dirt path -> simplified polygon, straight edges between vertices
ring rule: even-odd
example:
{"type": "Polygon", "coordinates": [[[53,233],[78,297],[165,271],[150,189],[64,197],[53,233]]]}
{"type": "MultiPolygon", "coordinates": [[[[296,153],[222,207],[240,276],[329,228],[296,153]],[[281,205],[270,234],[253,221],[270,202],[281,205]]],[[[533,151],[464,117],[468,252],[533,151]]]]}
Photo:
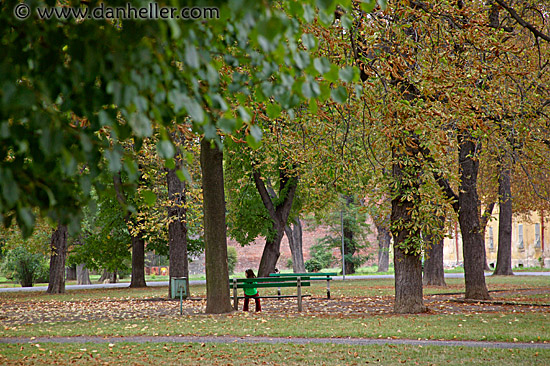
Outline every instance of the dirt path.
{"type": "Polygon", "coordinates": [[[34,338],[20,337],[0,338],[0,343],[29,343],[33,344],[50,343],[160,343],[224,343],[228,344],[235,343],[255,344],[257,343],[280,344],[330,344],[353,345],[384,345],[388,344],[395,345],[430,346],[471,347],[508,349],[550,349],[550,343],[538,343],[469,341],[451,340],[453,341],[433,340],[388,339],[346,338],[299,338],[263,337],[207,336],[145,336],[111,337],[77,336],[73,337],[32,337],[34,338]]]}

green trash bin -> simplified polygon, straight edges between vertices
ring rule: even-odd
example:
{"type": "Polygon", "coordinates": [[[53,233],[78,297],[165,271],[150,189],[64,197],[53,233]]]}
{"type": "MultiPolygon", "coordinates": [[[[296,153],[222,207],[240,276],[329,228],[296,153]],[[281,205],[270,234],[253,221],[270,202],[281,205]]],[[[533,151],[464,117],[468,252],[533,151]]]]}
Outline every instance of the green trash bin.
{"type": "Polygon", "coordinates": [[[171,277],[170,279],[171,293],[171,297],[174,298],[180,297],[180,315],[182,315],[183,311],[183,298],[188,296],[187,287],[187,278],[185,277],[171,277]]]}
{"type": "Polygon", "coordinates": [[[171,294],[171,298],[173,299],[182,297],[185,298],[188,296],[187,285],[187,277],[172,277],[170,278],[171,294]]]}

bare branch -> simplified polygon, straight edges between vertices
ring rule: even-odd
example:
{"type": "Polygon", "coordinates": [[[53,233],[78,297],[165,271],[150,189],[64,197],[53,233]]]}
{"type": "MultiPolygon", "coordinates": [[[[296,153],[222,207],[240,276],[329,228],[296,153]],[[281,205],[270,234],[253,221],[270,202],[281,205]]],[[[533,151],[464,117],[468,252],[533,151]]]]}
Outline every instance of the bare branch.
{"type": "Polygon", "coordinates": [[[550,36],[545,34],[540,31],[533,25],[526,21],[510,6],[503,0],[494,0],[507,11],[520,25],[532,32],[535,36],[544,40],[550,43],[550,36]]]}

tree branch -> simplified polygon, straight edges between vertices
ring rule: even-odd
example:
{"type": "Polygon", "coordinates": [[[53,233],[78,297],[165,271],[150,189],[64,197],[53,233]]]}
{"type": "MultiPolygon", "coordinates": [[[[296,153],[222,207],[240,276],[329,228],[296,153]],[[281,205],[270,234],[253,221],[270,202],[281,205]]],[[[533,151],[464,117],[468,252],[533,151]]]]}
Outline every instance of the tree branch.
{"type": "Polygon", "coordinates": [[[263,203],[266,208],[270,214],[271,218],[275,220],[277,216],[275,207],[267,190],[264,182],[261,178],[259,171],[254,170],[253,175],[254,181],[263,203]]]}
{"type": "Polygon", "coordinates": [[[544,40],[550,43],[550,36],[545,34],[540,31],[534,26],[528,22],[523,19],[516,11],[503,0],[494,0],[507,11],[520,25],[532,32],[535,36],[544,40]]]}
{"type": "Polygon", "coordinates": [[[116,194],[116,198],[122,208],[124,208],[126,212],[126,214],[124,217],[124,221],[127,222],[129,221],[131,213],[130,211],[126,209],[126,198],[123,191],[120,173],[118,173],[113,175],[113,181],[116,194]]]}

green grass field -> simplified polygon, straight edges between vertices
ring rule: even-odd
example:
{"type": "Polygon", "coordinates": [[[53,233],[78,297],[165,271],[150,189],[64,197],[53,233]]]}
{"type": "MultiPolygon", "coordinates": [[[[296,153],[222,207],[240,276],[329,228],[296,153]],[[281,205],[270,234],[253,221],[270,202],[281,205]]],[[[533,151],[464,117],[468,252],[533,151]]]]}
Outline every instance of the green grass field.
{"type": "MultiPolygon", "coordinates": [[[[313,296],[305,299],[306,311],[298,313],[292,300],[287,309],[282,301],[267,303],[263,312],[258,314],[239,311],[223,315],[203,315],[205,286],[191,286],[191,294],[195,301],[185,301],[185,308],[197,311],[179,316],[179,301],[166,301],[167,287],[159,287],[68,291],[61,295],[51,295],[41,292],[1,293],[0,308],[12,311],[0,313],[0,337],[87,336],[115,337],[119,341],[126,336],[250,336],[291,338],[346,337],[383,339],[470,340],[539,343],[550,343],[550,305],[549,295],[550,285],[548,277],[513,276],[487,278],[488,287],[495,299],[525,303],[534,302],[533,306],[500,306],[495,308],[479,304],[463,304],[454,300],[461,296],[439,295],[464,291],[463,279],[447,279],[447,287],[425,287],[425,300],[431,310],[428,314],[398,315],[391,312],[393,279],[335,281],[331,282],[332,300],[325,300],[325,282],[316,282],[306,291],[313,296]],[[59,318],[74,315],[71,320],[59,318]]],[[[25,364],[34,365],[79,363],[84,365],[109,364],[119,365],[136,364],[242,365],[249,364],[293,365],[312,364],[342,365],[367,364],[398,365],[402,364],[439,365],[445,363],[453,365],[542,365],[550,363],[550,349],[491,349],[463,347],[388,345],[355,346],[349,345],[291,344],[131,343],[73,344],[39,343],[31,341],[27,344],[0,344],[0,364],[13,365],[25,364]]]]}

